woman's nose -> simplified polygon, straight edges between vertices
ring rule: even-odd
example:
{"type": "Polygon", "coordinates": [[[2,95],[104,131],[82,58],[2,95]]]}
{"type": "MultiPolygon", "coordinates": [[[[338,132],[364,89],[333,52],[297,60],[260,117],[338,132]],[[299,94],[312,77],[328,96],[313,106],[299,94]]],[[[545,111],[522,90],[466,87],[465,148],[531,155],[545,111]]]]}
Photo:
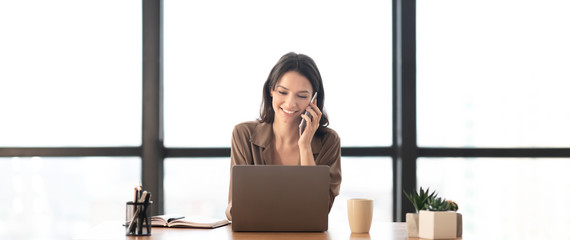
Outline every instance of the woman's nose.
{"type": "Polygon", "coordinates": [[[297,104],[296,101],[295,97],[291,94],[291,95],[287,97],[286,102],[287,107],[296,107],[297,104]]]}

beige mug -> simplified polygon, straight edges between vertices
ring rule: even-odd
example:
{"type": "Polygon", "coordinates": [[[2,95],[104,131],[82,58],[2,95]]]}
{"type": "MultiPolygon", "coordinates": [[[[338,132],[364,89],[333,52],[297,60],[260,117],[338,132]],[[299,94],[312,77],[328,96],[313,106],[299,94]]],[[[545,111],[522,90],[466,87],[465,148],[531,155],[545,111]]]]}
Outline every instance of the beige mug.
{"type": "Polygon", "coordinates": [[[350,228],[353,233],[368,233],[370,229],[372,221],[373,213],[373,200],[369,199],[348,199],[347,204],[348,216],[350,228]]]}

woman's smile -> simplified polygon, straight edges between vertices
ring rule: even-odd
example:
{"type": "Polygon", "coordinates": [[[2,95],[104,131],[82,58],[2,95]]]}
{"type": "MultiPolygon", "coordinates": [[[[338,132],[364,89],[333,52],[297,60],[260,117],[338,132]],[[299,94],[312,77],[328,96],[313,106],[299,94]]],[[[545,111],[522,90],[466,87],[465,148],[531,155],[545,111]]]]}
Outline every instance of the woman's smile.
{"type": "Polygon", "coordinates": [[[282,108],[281,108],[286,115],[291,116],[297,115],[295,113],[299,112],[296,110],[289,110],[282,108]]]}

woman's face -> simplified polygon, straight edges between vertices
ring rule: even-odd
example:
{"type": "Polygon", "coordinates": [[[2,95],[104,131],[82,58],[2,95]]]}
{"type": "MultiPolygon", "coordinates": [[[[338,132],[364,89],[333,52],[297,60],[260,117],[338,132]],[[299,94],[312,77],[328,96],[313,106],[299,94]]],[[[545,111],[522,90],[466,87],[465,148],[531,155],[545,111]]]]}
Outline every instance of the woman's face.
{"type": "Polygon", "coordinates": [[[290,71],[285,73],[277,83],[273,91],[270,92],[273,100],[272,105],[275,115],[275,121],[279,121],[285,123],[294,123],[298,124],[301,118],[300,115],[303,114],[310,102],[313,93],[313,89],[311,83],[306,77],[295,71],[290,71]]]}

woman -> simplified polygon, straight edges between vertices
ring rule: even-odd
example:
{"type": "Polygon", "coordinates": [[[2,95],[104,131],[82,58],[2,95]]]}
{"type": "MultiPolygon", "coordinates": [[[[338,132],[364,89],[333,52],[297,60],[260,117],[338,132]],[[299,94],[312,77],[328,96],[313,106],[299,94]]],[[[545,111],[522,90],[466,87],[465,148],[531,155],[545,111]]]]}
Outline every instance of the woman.
{"type": "MultiPolygon", "coordinates": [[[[263,98],[259,120],[237,124],[233,131],[231,151],[231,165],[329,165],[330,170],[329,212],[334,200],[339,193],[341,177],[340,155],[341,157],[340,139],[335,131],[329,128],[327,115],[323,111],[325,93],[319,71],[314,61],[306,55],[293,53],[286,53],[277,63],[271,71],[263,87],[263,98]],[[303,118],[306,122],[306,126],[303,132],[299,126],[303,118]],[[317,96],[313,102],[310,101],[316,92],[317,96]],[[304,114],[305,110],[310,115],[304,114]]],[[[232,202],[230,181],[230,190],[228,206],[226,210],[226,215],[231,221],[231,208],[232,202]]]]}

